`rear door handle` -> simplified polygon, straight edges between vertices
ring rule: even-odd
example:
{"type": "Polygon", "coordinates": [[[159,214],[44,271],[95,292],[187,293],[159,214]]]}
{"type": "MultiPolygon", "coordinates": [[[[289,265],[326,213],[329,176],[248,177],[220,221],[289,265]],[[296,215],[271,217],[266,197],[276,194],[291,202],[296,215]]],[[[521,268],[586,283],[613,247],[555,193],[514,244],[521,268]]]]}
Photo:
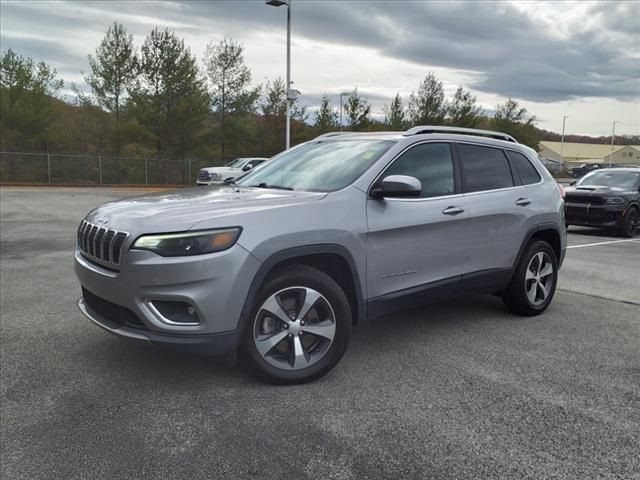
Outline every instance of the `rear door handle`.
{"type": "Polygon", "coordinates": [[[515,203],[520,206],[526,206],[530,204],[531,204],[531,199],[527,198],[519,198],[515,203]]]}
{"type": "Polygon", "coordinates": [[[456,215],[464,212],[464,210],[462,207],[454,206],[449,206],[442,211],[443,214],[448,215],[456,215]]]}

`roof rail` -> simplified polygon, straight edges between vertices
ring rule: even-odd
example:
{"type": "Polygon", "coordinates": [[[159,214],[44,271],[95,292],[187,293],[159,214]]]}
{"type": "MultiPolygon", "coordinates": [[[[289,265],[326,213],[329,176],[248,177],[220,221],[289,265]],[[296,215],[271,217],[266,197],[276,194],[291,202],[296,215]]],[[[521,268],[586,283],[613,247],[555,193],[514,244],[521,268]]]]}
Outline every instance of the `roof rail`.
{"type": "Polygon", "coordinates": [[[314,140],[317,139],[331,137],[338,136],[346,134],[352,133],[354,132],[343,132],[337,131],[339,132],[330,132],[322,134],[314,138],[314,140]]]}
{"type": "Polygon", "coordinates": [[[477,129],[442,126],[416,126],[406,131],[403,135],[408,136],[420,134],[443,133],[482,136],[506,141],[516,143],[518,143],[515,138],[505,133],[493,131],[477,129]]]}

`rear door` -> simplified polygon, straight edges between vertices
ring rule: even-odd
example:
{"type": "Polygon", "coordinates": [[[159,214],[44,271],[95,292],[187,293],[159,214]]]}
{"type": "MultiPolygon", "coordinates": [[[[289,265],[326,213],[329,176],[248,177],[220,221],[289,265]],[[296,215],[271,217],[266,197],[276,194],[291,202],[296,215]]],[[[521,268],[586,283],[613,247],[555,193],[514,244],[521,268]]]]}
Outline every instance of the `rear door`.
{"type": "Polygon", "coordinates": [[[422,183],[422,195],[418,198],[403,198],[367,199],[368,236],[367,241],[367,272],[368,298],[400,297],[428,289],[435,296],[447,296],[458,289],[464,255],[466,210],[464,199],[460,191],[459,176],[450,143],[428,142],[412,146],[395,159],[378,179],[391,175],[408,175],[418,178],[422,183]]]}
{"type": "Polygon", "coordinates": [[[468,211],[468,245],[463,267],[464,280],[462,288],[467,290],[492,288],[492,283],[501,284],[509,275],[525,233],[526,221],[532,200],[520,186],[521,181],[517,175],[513,173],[505,152],[500,148],[468,143],[457,143],[456,148],[461,171],[463,191],[468,211]]]}

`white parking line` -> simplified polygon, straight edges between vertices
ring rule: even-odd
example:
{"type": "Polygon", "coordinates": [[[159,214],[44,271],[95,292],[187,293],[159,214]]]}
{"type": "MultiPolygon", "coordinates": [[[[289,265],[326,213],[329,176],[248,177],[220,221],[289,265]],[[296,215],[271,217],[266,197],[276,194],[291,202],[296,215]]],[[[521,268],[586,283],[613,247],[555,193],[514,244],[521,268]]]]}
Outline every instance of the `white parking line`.
{"type": "Polygon", "coordinates": [[[640,238],[637,239],[632,239],[618,240],[601,242],[586,244],[579,245],[567,246],[567,249],[577,248],[602,245],[619,243],[626,242],[640,241],[640,238]]]}

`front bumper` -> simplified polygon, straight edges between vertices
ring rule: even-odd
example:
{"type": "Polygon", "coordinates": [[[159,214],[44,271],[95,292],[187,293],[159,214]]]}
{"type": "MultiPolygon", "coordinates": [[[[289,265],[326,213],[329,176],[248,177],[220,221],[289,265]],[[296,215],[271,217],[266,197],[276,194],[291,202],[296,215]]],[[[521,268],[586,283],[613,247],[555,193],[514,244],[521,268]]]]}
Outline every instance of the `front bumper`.
{"type": "MultiPolygon", "coordinates": [[[[111,305],[109,312],[110,318],[105,317],[104,310],[97,311],[82,298],[78,304],[82,312],[95,323],[114,334],[157,344],[203,345],[216,344],[225,336],[232,339],[241,328],[240,319],[251,283],[261,263],[237,243],[226,251],[192,257],[162,257],[152,252],[132,250],[124,252],[120,271],[108,270],[84,257],[77,246],[75,252],[75,272],[83,288],[95,296],[111,305]],[[175,322],[170,322],[153,307],[153,301],[171,302],[183,302],[191,306],[197,317],[196,323],[183,325],[175,322]],[[135,320],[137,328],[131,328],[127,322],[118,322],[122,312],[135,320]]],[[[236,342],[230,348],[238,347],[236,342]]]]}
{"type": "Polygon", "coordinates": [[[88,319],[101,328],[117,336],[163,348],[190,353],[196,353],[210,355],[221,355],[235,351],[240,346],[241,336],[241,330],[237,329],[233,331],[215,334],[201,334],[197,335],[179,334],[170,334],[147,331],[117,325],[98,314],[88,305],[84,298],[80,298],[77,303],[79,309],[88,319]]]}
{"type": "Polygon", "coordinates": [[[212,180],[208,181],[202,180],[197,180],[197,182],[196,182],[198,186],[202,186],[219,185],[223,185],[225,181],[221,180],[212,180]]]}
{"type": "Polygon", "coordinates": [[[581,226],[606,227],[613,227],[617,226],[623,216],[625,210],[623,205],[590,204],[580,203],[572,203],[568,202],[566,207],[565,220],[567,224],[581,226]]]}

